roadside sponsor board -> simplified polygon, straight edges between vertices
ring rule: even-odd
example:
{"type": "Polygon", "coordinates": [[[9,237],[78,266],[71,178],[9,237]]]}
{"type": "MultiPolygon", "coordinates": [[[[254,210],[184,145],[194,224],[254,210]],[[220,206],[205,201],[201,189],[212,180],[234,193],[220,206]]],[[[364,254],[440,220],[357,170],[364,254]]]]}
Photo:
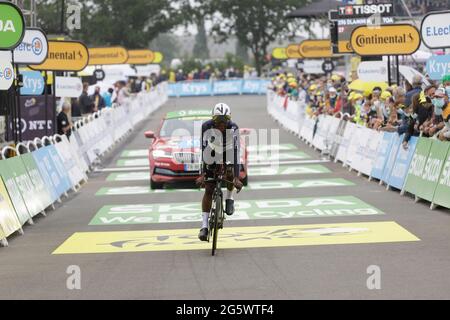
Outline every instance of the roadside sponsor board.
{"type": "Polygon", "coordinates": [[[22,40],[24,36],[25,30],[25,23],[23,15],[21,10],[15,5],[9,2],[5,2],[1,1],[0,4],[0,31],[1,35],[0,40],[0,50],[11,50],[15,48],[22,40]]]}
{"type": "Polygon", "coordinates": [[[227,80],[223,81],[215,81],[213,87],[213,94],[217,95],[228,94],[235,94],[241,92],[242,82],[242,80],[227,80]]]}
{"type": "MultiPolygon", "coordinates": [[[[53,99],[45,99],[45,96],[42,95],[38,96],[26,96],[20,97],[21,119],[20,123],[23,141],[32,140],[37,137],[40,138],[46,135],[53,135],[55,129],[53,123],[53,118],[56,111],[53,103],[53,99]]],[[[9,123],[11,128],[12,123],[9,123]]]]}
{"type": "Polygon", "coordinates": [[[40,72],[34,71],[24,71],[20,73],[23,77],[23,82],[24,86],[20,88],[20,93],[21,95],[30,96],[40,95],[43,93],[45,86],[45,82],[43,77],[40,72]]]}
{"type": "Polygon", "coordinates": [[[360,80],[370,82],[370,81],[383,82],[387,82],[388,78],[388,69],[387,62],[381,61],[367,61],[365,62],[361,62],[359,66],[357,72],[360,80]]]}
{"type": "Polygon", "coordinates": [[[449,149],[441,174],[439,178],[437,187],[434,195],[433,202],[438,205],[448,208],[450,208],[450,149],[449,149]]]}
{"type": "Polygon", "coordinates": [[[381,180],[386,183],[388,182],[392,172],[392,170],[395,164],[395,160],[396,160],[399,148],[401,148],[402,143],[402,139],[398,134],[394,134],[392,146],[389,154],[386,161],[381,180]]]}
{"type": "Polygon", "coordinates": [[[433,80],[441,81],[445,75],[450,74],[450,55],[433,55],[432,57],[427,60],[426,67],[426,71],[429,76],[433,80]]]}
{"type": "Polygon", "coordinates": [[[15,78],[15,73],[13,67],[11,63],[7,61],[0,61],[0,90],[8,90],[12,85],[15,78]]]}
{"type": "Polygon", "coordinates": [[[15,171],[9,167],[9,163],[12,161],[0,160],[0,174],[8,191],[11,200],[16,213],[21,225],[25,224],[31,217],[28,211],[28,209],[24,201],[23,197],[15,180],[15,171]]]}
{"type": "Polygon", "coordinates": [[[128,59],[128,52],[125,48],[118,46],[113,47],[104,47],[90,48],[88,49],[89,53],[89,65],[108,65],[125,64],[128,59]]]}
{"type": "Polygon", "coordinates": [[[153,61],[155,57],[154,52],[148,49],[143,49],[141,50],[128,50],[128,59],[126,63],[128,64],[139,65],[144,65],[151,64],[153,61]]]}
{"type": "Polygon", "coordinates": [[[9,195],[4,183],[4,181],[0,176],[0,239],[7,237],[16,231],[21,228],[21,224],[17,217],[16,213],[9,195]]]}
{"type": "MultiPolygon", "coordinates": [[[[405,150],[401,144],[400,144],[395,162],[389,178],[387,182],[388,185],[396,188],[400,190],[403,188],[413,156],[414,156],[415,151],[418,141],[418,137],[411,137],[411,138],[408,144],[408,148],[405,150]]],[[[403,135],[400,140],[403,141],[403,135]]]]}
{"type": "Polygon", "coordinates": [[[362,26],[357,28],[352,32],[351,41],[351,45],[354,51],[361,56],[403,55],[411,55],[419,49],[421,41],[419,31],[414,26],[406,24],[393,24],[391,25],[384,25],[376,27],[370,26],[362,26]]]}
{"type": "Polygon", "coordinates": [[[311,60],[305,60],[303,63],[303,71],[309,74],[322,74],[326,73],[324,72],[322,67],[324,63],[324,60],[322,59],[315,59],[311,60]]]}
{"type": "Polygon", "coordinates": [[[384,132],[376,153],[375,161],[372,168],[371,177],[381,180],[383,176],[384,169],[385,167],[391,151],[396,133],[384,132]]]}
{"type": "Polygon", "coordinates": [[[81,78],[75,77],[55,77],[55,96],[63,98],[63,97],[72,98],[77,98],[81,96],[83,89],[81,78]]]}
{"type": "Polygon", "coordinates": [[[426,15],[423,19],[421,25],[421,35],[424,45],[431,49],[446,48],[450,48],[450,11],[440,11],[438,12],[432,12],[426,15]]]}
{"type": "MultiPolygon", "coordinates": [[[[270,199],[242,201],[236,201],[235,206],[235,214],[227,219],[238,220],[271,219],[304,218],[350,216],[381,215],[383,212],[352,196],[332,196],[328,197],[304,198],[270,199]]],[[[201,203],[197,202],[189,203],[176,203],[170,204],[166,203],[154,204],[118,205],[105,206],[99,210],[89,225],[115,225],[161,223],[190,222],[201,221],[201,203]]]]}
{"type": "Polygon", "coordinates": [[[76,41],[48,41],[49,48],[48,57],[42,64],[37,64],[29,65],[30,68],[34,70],[66,71],[82,71],[88,65],[89,59],[89,55],[87,47],[82,42],[76,41]]]}
{"type": "MultiPolygon", "coordinates": [[[[242,227],[234,228],[228,227],[221,231],[217,246],[222,249],[245,248],[291,247],[317,245],[356,244],[401,242],[413,242],[421,240],[393,221],[381,222],[345,223],[273,226],[242,227]]],[[[175,230],[118,231],[112,232],[85,232],[75,233],[52,253],[56,255],[63,254],[108,253],[165,251],[186,250],[211,250],[211,245],[198,240],[198,229],[189,229],[175,230]]]]}
{"type": "Polygon", "coordinates": [[[15,48],[13,53],[14,57],[14,62],[18,64],[40,64],[44,62],[47,58],[48,54],[48,41],[45,33],[41,29],[35,28],[27,28],[23,39],[21,43],[15,48]]]}
{"type": "Polygon", "coordinates": [[[286,53],[286,48],[274,48],[272,51],[272,57],[279,60],[284,60],[288,59],[287,52],[286,53]]]}
{"type": "Polygon", "coordinates": [[[288,46],[286,49],[286,54],[289,59],[302,59],[303,57],[300,53],[299,49],[299,45],[295,44],[290,44],[292,45],[288,45],[288,46]]]}
{"type": "Polygon", "coordinates": [[[314,59],[327,58],[332,58],[332,49],[331,40],[323,40],[305,40],[300,43],[299,48],[300,54],[306,59],[310,58],[314,59]]]}
{"type": "MultiPolygon", "coordinates": [[[[426,167],[429,154],[433,143],[431,139],[419,138],[413,158],[409,169],[408,174],[405,185],[404,190],[414,195],[423,194],[424,187],[423,186],[424,181],[422,177],[426,167]]],[[[432,192],[434,193],[434,189],[432,192]]]]}

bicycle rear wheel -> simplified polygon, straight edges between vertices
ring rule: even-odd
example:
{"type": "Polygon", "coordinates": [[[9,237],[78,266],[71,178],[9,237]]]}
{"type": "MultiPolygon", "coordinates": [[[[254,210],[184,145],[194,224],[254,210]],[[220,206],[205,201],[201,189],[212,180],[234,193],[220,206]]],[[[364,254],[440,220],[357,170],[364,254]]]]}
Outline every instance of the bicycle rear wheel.
{"type": "Polygon", "coordinates": [[[222,209],[222,201],[221,197],[218,195],[214,198],[215,204],[215,213],[213,222],[214,226],[213,235],[212,252],[212,256],[214,256],[217,248],[217,244],[219,227],[219,216],[220,218],[223,207],[222,209]]]}

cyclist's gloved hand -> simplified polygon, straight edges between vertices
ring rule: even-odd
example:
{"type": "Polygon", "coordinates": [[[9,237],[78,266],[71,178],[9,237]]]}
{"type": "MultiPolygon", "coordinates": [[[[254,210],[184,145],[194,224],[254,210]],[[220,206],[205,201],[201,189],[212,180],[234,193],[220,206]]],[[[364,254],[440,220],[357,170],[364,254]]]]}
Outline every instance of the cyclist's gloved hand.
{"type": "Polygon", "coordinates": [[[243,187],[243,185],[239,178],[234,178],[233,183],[235,187],[237,190],[237,192],[240,192],[243,187]]]}
{"type": "Polygon", "coordinates": [[[201,188],[203,188],[205,185],[205,175],[203,174],[198,178],[196,180],[196,185],[201,188]]]}

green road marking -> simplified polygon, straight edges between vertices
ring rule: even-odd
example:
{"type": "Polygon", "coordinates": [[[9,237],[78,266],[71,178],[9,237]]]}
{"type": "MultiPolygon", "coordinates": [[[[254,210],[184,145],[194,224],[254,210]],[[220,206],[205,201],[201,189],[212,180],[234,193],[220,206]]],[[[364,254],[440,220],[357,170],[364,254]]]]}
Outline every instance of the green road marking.
{"type": "Polygon", "coordinates": [[[344,179],[340,178],[334,179],[319,179],[297,180],[276,181],[256,182],[251,182],[247,188],[251,190],[277,189],[305,188],[316,187],[321,187],[344,186],[351,186],[355,185],[354,183],[344,179]]]}
{"type": "MultiPolygon", "coordinates": [[[[334,179],[315,179],[301,180],[279,181],[257,182],[251,182],[248,187],[243,188],[245,189],[250,190],[284,189],[308,188],[315,187],[323,187],[346,186],[352,186],[355,184],[345,179],[338,178],[334,179]]],[[[137,195],[159,193],[182,192],[199,192],[204,190],[196,189],[174,189],[152,190],[148,187],[144,186],[129,186],[127,187],[101,188],[96,194],[97,196],[114,195],[137,195]]]]}
{"type": "Polygon", "coordinates": [[[253,153],[258,152],[264,152],[271,151],[269,152],[278,151],[290,151],[299,149],[294,145],[292,144],[280,144],[278,145],[253,145],[247,146],[247,148],[248,152],[253,153]]]}
{"type": "MultiPolygon", "coordinates": [[[[329,197],[280,199],[245,201],[236,201],[235,206],[236,210],[235,214],[227,219],[232,220],[277,219],[321,217],[348,216],[381,215],[383,212],[353,196],[331,196],[329,197]]],[[[121,205],[105,206],[99,210],[89,225],[120,225],[162,223],[189,222],[197,222],[201,221],[201,203],[200,201],[191,203],[121,205]]]]}
{"type": "Polygon", "coordinates": [[[150,179],[150,173],[148,172],[126,172],[124,173],[113,173],[111,174],[107,177],[107,181],[149,181],[150,179]]]}
{"type": "Polygon", "coordinates": [[[122,158],[135,157],[147,157],[149,151],[146,149],[134,149],[132,150],[126,150],[122,152],[121,156],[122,158]]]}
{"type": "Polygon", "coordinates": [[[149,160],[146,158],[138,158],[134,159],[125,159],[127,160],[122,159],[117,161],[117,166],[122,167],[123,167],[144,166],[149,165],[149,160]]]}
{"type": "Polygon", "coordinates": [[[251,167],[247,170],[250,177],[255,176],[259,176],[282,175],[305,174],[313,174],[332,173],[329,169],[321,165],[304,165],[290,166],[282,165],[284,166],[274,167],[269,166],[267,167],[251,167]]]}
{"type": "Polygon", "coordinates": [[[249,154],[248,159],[249,163],[266,162],[272,162],[282,160],[301,160],[308,159],[311,157],[310,156],[303,152],[299,151],[294,151],[296,152],[284,152],[278,153],[266,152],[254,154],[249,154]]]}

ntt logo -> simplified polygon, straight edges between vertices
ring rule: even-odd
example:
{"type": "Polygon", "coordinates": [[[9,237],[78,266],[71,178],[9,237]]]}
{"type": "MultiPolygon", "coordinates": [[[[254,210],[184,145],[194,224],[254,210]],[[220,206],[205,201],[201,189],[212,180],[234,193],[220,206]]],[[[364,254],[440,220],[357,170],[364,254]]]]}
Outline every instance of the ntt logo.
{"type": "Polygon", "coordinates": [[[356,44],[360,47],[365,47],[366,45],[389,44],[404,44],[415,41],[414,40],[414,36],[410,33],[407,34],[390,36],[385,36],[371,35],[373,36],[358,35],[356,38],[356,44]]]}

